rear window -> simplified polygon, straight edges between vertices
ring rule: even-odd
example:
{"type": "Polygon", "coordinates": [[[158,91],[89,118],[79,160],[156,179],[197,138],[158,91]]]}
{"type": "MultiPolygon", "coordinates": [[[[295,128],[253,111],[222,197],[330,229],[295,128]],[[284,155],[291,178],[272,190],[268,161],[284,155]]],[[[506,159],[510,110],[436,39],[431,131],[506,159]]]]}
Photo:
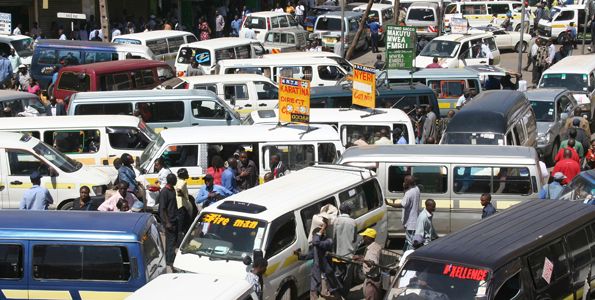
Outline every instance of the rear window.
{"type": "Polygon", "coordinates": [[[243,27],[247,27],[248,23],[252,25],[252,29],[266,29],[266,19],[263,17],[247,16],[243,27]]]}
{"type": "Polygon", "coordinates": [[[165,39],[156,39],[158,40],[154,40],[148,41],[146,42],[146,46],[156,55],[164,54],[168,53],[168,48],[167,43],[165,39]]]}
{"type": "Polygon", "coordinates": [[[184,44],[184,38],[183,36],[180,36],[176,37],[171,37],[167,39],[169,48],[169,53],[174,53],[178,52],[179,49],[182,44],[184,44]]]}
{"type": "Polygon", "coordinates": [[[100,91],[104,91],[129,90],[132,89],[132,82],[129,74],[126,72],[124,73],[107,74],[100,76],[100,91]]]}
{"type": "Polygon", "coordinates": [[[113,42],[115,43],[124,44],[141,45],[141,41],[139,40],[123,38],[115,38],[113,42]]]}
{"type": "Polygon", "coordinates": [[[320,31],[324,30],[333,31],[341,31],[341,19],[337,18],[336,18],[319,17],[317,21],[315,27],[316,25],[315,30],[320,30],[320,31]]]}
{"type": "Polygon", "coordinates": [[[60,77],[58,83],[58,90],[65,90],[81,92],[89,91],[90,87],[90,79],[88,75],[79,73],[69,72],[64,72],[60,77]]]}
{"type": "Polygon", "coordinates": [[[159,102],[146,102],[138,103],[136,109],[138,109],[140,114],[142,118],[146,123],[167,122],[178,122],[183,120],[185,111],[184,106],[184,102],[180,101],[161,101],[159,102]]]}
{"type": "Polygon", "coordinates": [[[434,12],[432,9],[422,8],[410,8],[408,12],[408,17],[407,15],[408,20],[419,21],[435,21],[434,12]]]}
{"type": "Polygon", "coordinates": [[[104,104],[80,104],[76,106],[74,115],[116,115],[120,114],[127,115],[132,115],[132,103],[106,103],[104,104]]]}

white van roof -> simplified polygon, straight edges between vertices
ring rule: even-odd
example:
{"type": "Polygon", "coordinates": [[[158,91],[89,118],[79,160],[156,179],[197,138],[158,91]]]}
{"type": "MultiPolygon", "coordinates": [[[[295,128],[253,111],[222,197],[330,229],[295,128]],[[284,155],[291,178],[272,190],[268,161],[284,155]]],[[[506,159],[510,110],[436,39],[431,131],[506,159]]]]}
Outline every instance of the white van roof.
{"type": "Polygon", "coordinates": [[[83,116],[45,116],[26,118],[22,117],[14,118],[0,118],[0,126],[1,130],[12,130],[19,131],[29,129],[41,129],[58,128],[62,129],[75,128],[90,128],[111,126],[124,127],[136,127],[139,125],[140,119],[137,117],[126,115],[85,115],[83,116]]]}
{"type": "Polygon", "coordinates": [[[276,54],[267,54],[263,55],[263,58],[277,59],[283,59],[304,58],[326,58],[331,57],[342,58],[341,56],[332,52],[324,51],[313,51],[311,52],[284,52],[276,54]]]}
{"type": "Polygon", "coordinates": [[[595,54],[589,54],[585,55],[578,55],[568,56],[564,58],[544,71],[543,74],[556,74],[560,73],[581,74],[588,74],[595,70],[595,54]]]}
{"type": "MultiPolygon", "coordinates": [[[[325,123],[352,122],[356,121],[364,124],[378,122],[410,122],[409,116],[400,109],[375,109],[378,113],[372,114],[372,109],[352,109],[330,108],[312,108],[310,111],[310,123],[325,123]]],[[[250,115],[255,124],[269,123],[269,124],[278,122],[278,109],[273,110],[262,110],[252,111],[250,115]]]]}
{"type": "Polygon", "coordinates": [[[267,59],[260,58],[244,59],[222,60],[216,63],[222,67],[230,68],[237,67],[264,66],[268,67],[281,65],[285,66],[304,65],[312,65],[317,63],[320,64],[339,65],[335,60],[328,58],[319,57],[315,57],[299,59],[293,59],[289,60],[286,58],[278,57],[280,58],[265,58],[267,59]]]}
{"type": "MultiPolygon", "coordinates": [[[[467,40],[475,39],[478,38],[491,37],[494,35],[491,33],[478,33],[476,34],[448,34],[440,36],[437,37],[433,39],[438,41],[442,40],[449,41],[461,42],[467,40]]],[[[472,2],[475,3],[477,2],[472,2]]]]}
{"type": "Polygon", "coordinates": [[[123,34],[112,38],[112,43],[116,39],[122,38],[125,39],[151,40],[153,39],[173,37],[177,36],[194,35],[190,32],[174,30],[153,30],[155,31],[139,32],[140,33],[123,34]]]}
{"type": "Polygon", "coordinates": [[[247,14],[247,16],[262,17],[271,17],[285,15],[289,15],[289,14],[284,12],[266,11],[260,11],[258,12],[254,12],[247,14]]]}
{"type": "Polygon", "coordinates": [[[194,76],[178,77],[179,79],[191,84],[197,84],[220,83],[238,82],[259,81],[265,81],[271,83],[276,84],[267,77],[262,75],[256,74],[228,74],[224,75],[204,75],[194,76]]]}
{"type": "Polygon", "coordinates": [[[413,2],[409,7],[409,9],[414,8],[427,8],[429,7],[436,8],[440,5],[436,2],[430,2],[424,1],[426,2],[413,2]]]}
{"type": "Polygon", "coordinates": [[[226,277],[207,274],[185,273],[177,273],[173,274],[162,274],[148,283],[126,298],[130,300],[159,299],[189,299],[196,295],[197,291],[200,291],[200,299],[207,300],[230,299],[237,299],[236,297],[241,296],[246,292],[251,290],[252,286],[245,279],[231,279],[226,277]]]}
{"type": "Polygon", "coordinates": [[[14,35],[0,34],[0,41],[10,41],[26,39],[33,39],[29,36],[23,35],[14,35]]]}
{"type": "Polygon", "coordinates": [[[232,214],[245,217],[265,220],[269,222],[282,215],[309,205],[318,200],[327,198],[328,196],[346,188],[360,183],[365,180],[375,176],[373,172],[365,169],[352,167],[333,165],[321,165],[305,168],[288,174],[282,177],[231,196],[205,208],[203,212],[214,212],[224,214],[232,214]],[[235,211],[228,208],[234,204],[230,202],[242,202],[261,206],[267,208],[263,211],[258,213],[251,213],[239,210],[235,211]],[[229,205],[224,209],[219,209],[224,203],[229,205]]]}
{"type": "Polygon", "coordinates": [[[140,100],[144,99],[159,100],[177,100],[189,97],[196,97],[213,99],[218,97],[211,91],[205,90],[185,89],[175,90],[139,90],[117,91],[82,92],[77,93],[72,95],[71,100],[71,106],[74,102],[79,103],[83,103],[87,102],[96,103],[115,101],[120,101],[124,99],[140,100]]]}
{"type": "Polygon", "coordinates": [[[205,48],[209,49],[216,48],[222,48],[250,44],[253,42],[258,42],[255,40],[237,37],[220,37],[222,38],[217,38],[189,43],[181,45],[180,48],[184,47],[201,48],[205,48]]]}
{"type": "MultiPolygon", "coordinates": [[[[5,132],[0,132],[0,148],[6,148],[19,149],[26,148],[28,149],[33,147],[39,143],[39,140],[26,134],[21,133],[5,132]]],[[[12,119],[14,118],[9,118],[12,119]]]]}
{"type": "Polygon", "coordinates": [[[328,125],[310,125],[310,132],[307,125],[292,124],[278,127],[273,124],[260,124],[262,125],[242,126],[244,125],[232,126],[205,126],[172,128],[166,129],[160,132],[161,136],[166,144],[216,143],[238,143],[261,142],[300,141],[319,141],[340,142],[339,136],[336,130],[332,127],[328,125]]]}
{"type": "MultiPolygon", "coordinates": [[[[389,4],[373,3],[371,9],[372,10],[381,10],[386,9],[393,8],[393,5],[389,4]]],[[[367,4],[363,4],[353,8],[354,11],[365,11],[366,7],[367,9],[367,4]]]]}
{"type": "Polygon", "coordinates": [[[488,162],[492,164],[510,164],[533,165],[537,164],[538,157],[535,149],[531,147],[486,145],[425,145],[374,145],[348,148],[342,155],[338,163],[340,164],[353,163],[364,163],[380,161],[380,162],[429,163],[453,163],[468,164],[477,163],[484,164],[488,162]]]}

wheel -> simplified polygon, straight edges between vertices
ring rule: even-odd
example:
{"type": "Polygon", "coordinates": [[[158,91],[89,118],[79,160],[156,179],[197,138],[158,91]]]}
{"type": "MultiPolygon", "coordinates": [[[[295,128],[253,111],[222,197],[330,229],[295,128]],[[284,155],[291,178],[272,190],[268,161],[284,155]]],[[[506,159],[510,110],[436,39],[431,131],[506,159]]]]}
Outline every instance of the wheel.
{"type": "Polygon", "coordinates": [[[297,298],[297,296],[295,294],[296,292],[292,285],[289,283],[285,283],[279,292],[276,298],[276,300],[292,300],[297,298]]]}
{"type": "Polygon", "coordinates": [[[522,48],[521,52],[525,52],[526,51],[528,46],[527,42],[523,42],[525,41],[522,42],[518,42],[515,46],[515,52],[518,52],[520,47],[522,47],[522,48]]]}
{"type": "Polygon", "coordinates": [[[70,201],[66,203],[59,208],[61,210],[72,210],[73,208],[73,201],[70,201]]]}

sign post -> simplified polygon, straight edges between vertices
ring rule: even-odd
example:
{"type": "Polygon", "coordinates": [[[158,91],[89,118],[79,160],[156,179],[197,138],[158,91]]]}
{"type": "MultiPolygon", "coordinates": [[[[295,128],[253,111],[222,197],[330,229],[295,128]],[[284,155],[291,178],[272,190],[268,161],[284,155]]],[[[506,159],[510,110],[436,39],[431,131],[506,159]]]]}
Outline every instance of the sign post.
{"type": "Polygon", "coordinates": [[[279,123],[283,122],[288,123],[302,123],[309,124],[310,107],[310,81],[283,77],[281,77],[279,84],[279,123]]]}
{"type": "Polygon", "coordinates": [[[11,14],[9,13],[0,13],[0,33],[9,35],[12,34],[11,19],[11,14]]]}
{"type": "Polygon", "coordinates": [[[85,14],[77,13],[72,13],[58,12],[57,14],[57,18],[66,19],[70,19],[71,21],[71,32],[75,31],[74,30],[74,20],[86,20],[86,16],[85,14]]]}
{"type": "Polygon", "coordinates": [[[416,28],[408,26],[401,26],[387,25],[386,34],[386,69],[413,69],[413,61],[415,57],[416,43],[416,28]]]}
{"type": "Polygon", "coordinates": [[[375,95],[376,97],[376,83],[375,68],[354,64],[352,91],[352,104],[374,109],[376,106],[375,95]]]}

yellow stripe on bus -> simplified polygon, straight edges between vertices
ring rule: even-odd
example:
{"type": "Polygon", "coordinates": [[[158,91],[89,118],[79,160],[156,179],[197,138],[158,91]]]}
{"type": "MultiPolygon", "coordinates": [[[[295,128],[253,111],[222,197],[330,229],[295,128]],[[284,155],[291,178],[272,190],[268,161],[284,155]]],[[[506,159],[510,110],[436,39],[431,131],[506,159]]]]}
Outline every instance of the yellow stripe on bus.
{"type": "Polygon", "coordinates": [[[472,200],[458,200],[459,203],[458,208],[463,208],[482,209],[483,207],[479,199],[477,199],[472,200]]]}
{"type": "Polygon", "coordinates": [[[57,300],[72,300],[72,298],[69,291],[51,290],[29,290],[28,293],[28,299],[36,299],[57,300]]]}
{"type": "Polygon", "coordinates": [[[279,262],[275,263],[271,264],[273,265],[268,266],[266,271],[264,275],[266,276],[270,276],[272,274],[276,271],[280,264],[279,262]]]}
{"type": "Polygon", "coordinates": [[[381,212],[367,219],[363,224],[363,228],[358,228],[358,230],[362,230],[368,228],[377,223],[384,217],[385,213],[386,212],[382,211],[381,212]]]}
{"type": "Polygon", "coordinates": [[[96,161],[95,158],[75,158],[75,160],[83,164],[84,165],[96,165],[96,161]]]}
{"type": "MultiPolygon", "coordinates": [[[[76,185],[72,183],[58,183],[54,184],[50,182],[44,184],[45,188],[50,189],[74,189],[76,185]]],[[[89,187],[91,187],[90,185],[89,187]]]]}
{"type": "Polygon", "coordinates": [[[32,187],[33,186],[32,183],[24,183],[17,185],[13,184],[9,184],[9,188],[22,189],[28,189],[32,187]]]}
{"type": "Polygon", "coordinates": [[[564,24],[552,24],[552,26],[550,27],[555,28],[565,28],[568,26],[564,24]]]}
{"type": "Polygon", "coordinates": [[[131,292],[116,292],[94,291],[79,291],[79,295],[82,300],[97,300],[112,299],[116,300],[117,299],[124,299],[132,294],[131,292]]]}
{"type": "Polygon", "coordinates": [[[291,255],[287,258],[286,258],[283,264],[282,268],[284,268],[288,267],[292,265],[298,261],[298,256],[296,255],[291,255]]]}
{"type": "Polygon", "coordinates": [[[514,200],[497,200],[496,204],[496,208],[499,209],[505,209],[509,208],[514,205],[518,204],[522,201],[514,200]]]}
{"type": "Polygon", "coordinates": [[[439,108],[441,109],[445,109],[453,107],[452,104],[453,103],[447,102],[439,102],[439,108]]]}
{"type": "Polygon", "coordinates": [[[26,290],[20,290],[6,289],[2,289],[2,292],[5,298],[10,299],[28,299],[28,291],[26,290]]]}

